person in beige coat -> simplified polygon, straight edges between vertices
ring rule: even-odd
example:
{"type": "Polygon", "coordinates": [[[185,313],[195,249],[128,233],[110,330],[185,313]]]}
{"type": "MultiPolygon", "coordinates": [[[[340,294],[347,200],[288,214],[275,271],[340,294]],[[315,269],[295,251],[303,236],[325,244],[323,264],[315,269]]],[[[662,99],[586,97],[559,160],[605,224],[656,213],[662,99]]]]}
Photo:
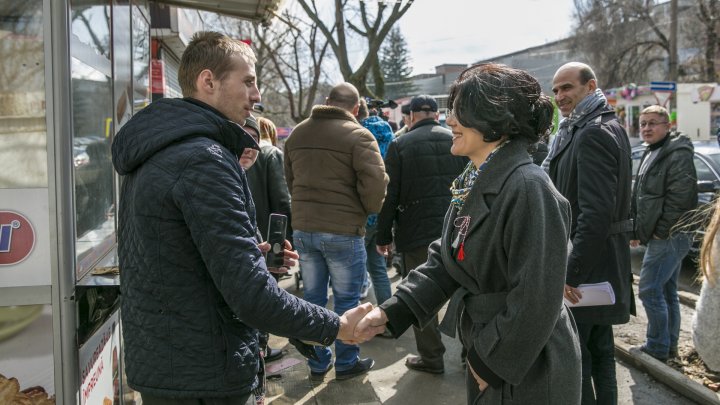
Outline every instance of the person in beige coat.
{"type": "MultiPolygon", "coordinates": [[[[297,126],[285,143],[285,170],[287,183],[291,194],[291,210],[294,245],[300,255],[299,261],[304,287],[304,299],[324,307],[328,300],[328,282],[332,284],[335,311],[341,313],[358,305],[365,273],[366,254],[364,242],[365,226],[368,215],[379,212],[383,202],[388,178],[375,137],[355,120],[360,99],[356,88],[347,82],[334,87],[327,98],[326,105],[314,106],[310,117],[297,126]]],[[[366,373],[375,364],[371,358],[359,359],[359,346],[337,340],[335,357],[336,379],[341,380],[366,373]]],[[[330,348],[316,346],[317,359],[309,359],[311,379],[322,380],[333,365],[330,348]]]]}
{"type": "Polygon", "coordinates": [[[412,325],[424,327],[450,298],[450,303],[441,326],[443,332],[453,335],[457,331],[467,353],[466,387],[468,404],[579,404],[581,389],[580,347],[575,324],[563,298],[571,216],[570,204],[555,188],[543,170],[532,163],[526,149],[551,127],[552,105],[535,79],[526,72],[497,64],[485,64],[468,68],[451,86],[448,104],[452,109],[447,122],[453,133],[452,153],[471,158],[467,168],[453,183],[451,204],[445,218],[442,237],[430,245],[427,262],[409,273],[393,297],[368,313],[355,329],[356,338],[365,339],[387,328],[397,337],[412,325]]]}

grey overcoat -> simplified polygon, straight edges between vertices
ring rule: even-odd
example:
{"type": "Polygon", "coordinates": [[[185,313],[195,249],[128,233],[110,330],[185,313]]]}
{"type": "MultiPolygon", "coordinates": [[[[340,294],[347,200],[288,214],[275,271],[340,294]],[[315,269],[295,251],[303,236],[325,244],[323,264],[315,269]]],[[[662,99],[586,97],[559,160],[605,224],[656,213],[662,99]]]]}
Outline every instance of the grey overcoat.
{"type": "Polygon", "coordinates": [[[395,296],[382,305],[389,319],[388,328],[397,336],[412,324],[423,326],[453,296],[446,317],[450,324],[459,325],[460,337],[468,352],[468,361],[477,373],[492,385],[486,389],[478,404],[558,404],[571,405],[580,403],[581,371],[580,348],[574,322],[562,299],[564,286],[571,215],[569,203],[558,192],[542,169],[533,164],[522,141],[513,141],[502,148],[478,177],[460,213],[452,205],[446,216],[442,238],[430,245],[427,262],[413,271],[399,287],[395,296]],[[464,260],[458,260],[458,249],[452,247],[455,223],[461,216],[470,216],[469,228],[464,243],[464,260]]]}

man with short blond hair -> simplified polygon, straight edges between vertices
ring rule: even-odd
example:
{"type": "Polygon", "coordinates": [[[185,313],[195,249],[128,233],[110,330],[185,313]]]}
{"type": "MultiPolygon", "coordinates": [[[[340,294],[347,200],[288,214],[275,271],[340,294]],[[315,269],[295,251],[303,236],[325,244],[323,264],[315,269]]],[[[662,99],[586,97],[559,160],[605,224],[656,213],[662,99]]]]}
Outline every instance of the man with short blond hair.
{"type": "MultiPolygon", "coordinates": [[[[140,393],[145,405],[244,404],[259,384],[257,376],[262,363],[258,355],[258,328],[279,335],[329,345],[336,339],[353,339],[354,323],[371,308],[369,304],[340,316],[296,297],[279,287],[269,272],[263,256],[269,245],[256,243],[255,208],[241,163],[248,166],[254,161],[258,144],[242,127],[260,96],[255,80],[254,56],[248,46],[215,32],[200,32],[193,37],[183,55],[180,71],[185,99],[166,98],[152,103],[128,121],[113,140],[112,150],[114,167],[123,178],[119,204],[118,257],[123,279],[120,287],[126,374],[129,386],[140,393]]],[[[286,250],[287,265],[292,265],[298,255],[286,250]]]]}

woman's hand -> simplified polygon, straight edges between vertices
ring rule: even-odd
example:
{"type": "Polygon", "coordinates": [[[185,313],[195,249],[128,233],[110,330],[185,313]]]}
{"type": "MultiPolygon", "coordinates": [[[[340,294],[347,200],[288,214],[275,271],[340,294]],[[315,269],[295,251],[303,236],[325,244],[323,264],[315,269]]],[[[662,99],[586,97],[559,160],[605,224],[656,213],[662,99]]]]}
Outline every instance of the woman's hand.
{"type": "MultiPolygon", "coordinates": [[[[299,257],[298,253],[292,250],[292,244],[286,239],[284,245],[283,258],[283,266],[279,267],[268,267],[268,269],[271,273],[280,274],[284,274],[288,273],[289,269],[297,264],[299,257]]],[[[268,242],[263,242],[258,244],[258,248],[264,253],[266,253],[270,250],[271,246],[268,242]]]]}
{"type": "Polygon", "coordinates": [[[488,383],[485,381],[474,371],[469,362],[468,361],[467,366],[468,368],[472,374],[474,378],[478,384],[479,389],[481,392],[486,390],[485,389],[488,387],[488,383]]]}
{"type": "Polygon", "coordinates": [[[580,300],[582,298],[582,294],[578,288],[575,288],[570,286],[566,284],[564,288],[564,297],[569,301],[574,304],[577,304],[580,300]]]}

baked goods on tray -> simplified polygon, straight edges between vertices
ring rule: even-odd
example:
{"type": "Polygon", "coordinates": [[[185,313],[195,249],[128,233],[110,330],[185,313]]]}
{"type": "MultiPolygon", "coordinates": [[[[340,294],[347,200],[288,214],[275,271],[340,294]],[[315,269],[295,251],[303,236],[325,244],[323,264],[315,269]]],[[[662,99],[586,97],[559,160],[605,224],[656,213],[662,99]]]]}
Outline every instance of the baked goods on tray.
{"type": "Polygon", "coordinates": [[[43,387],[37,386],[28,388],[24,390],[20,391],[20,386],[18,380],[15,378],[8,379],[0,373],[0,404],[17,405],[55,405],[55,396],[49,396],[43,387]]]}

